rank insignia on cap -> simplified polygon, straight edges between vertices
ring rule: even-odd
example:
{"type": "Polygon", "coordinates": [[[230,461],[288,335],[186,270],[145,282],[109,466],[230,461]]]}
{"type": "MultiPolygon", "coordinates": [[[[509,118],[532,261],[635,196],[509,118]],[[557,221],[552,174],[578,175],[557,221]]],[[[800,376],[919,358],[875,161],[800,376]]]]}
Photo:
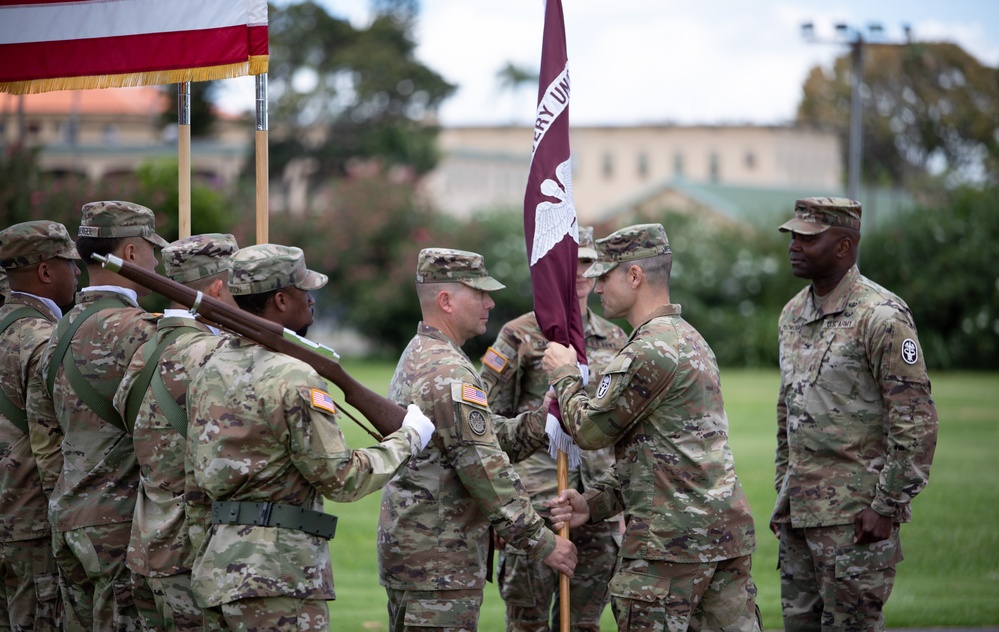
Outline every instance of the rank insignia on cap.
{"type": "Polygon", "coordinates": [[[482,359],[483,365],[488,367],[497,373],[503,373],[509,362],[508,358],[501,354],[495,349],[493,347],[489,347],[482,359]]]}
{"type": "Polygon", "coordinates": [[[487,406],[487,399],[484,391],[470,384],[462,384],[462,399],[467,402],[479,405],[484,407],[487,406]]]}
{"type": "Polygon", "coordinates": [[[317,409],[324,410],[332,414],[336,414],[336,409],[332,397],[327,392],[317,389],[311,389],[311,402],[313,407],[317,409]]]}

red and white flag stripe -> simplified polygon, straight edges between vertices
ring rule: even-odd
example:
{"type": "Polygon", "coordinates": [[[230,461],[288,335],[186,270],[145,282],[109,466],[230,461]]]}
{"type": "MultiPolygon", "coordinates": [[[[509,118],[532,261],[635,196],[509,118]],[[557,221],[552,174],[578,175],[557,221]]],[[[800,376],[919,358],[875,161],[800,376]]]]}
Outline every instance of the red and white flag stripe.
{"type": "Polygon", "coordinates": [[[267,72],[267,0],[0,0],[0,92],[26,93],[60,89],[77,89],[211,80],[267,72]]]}

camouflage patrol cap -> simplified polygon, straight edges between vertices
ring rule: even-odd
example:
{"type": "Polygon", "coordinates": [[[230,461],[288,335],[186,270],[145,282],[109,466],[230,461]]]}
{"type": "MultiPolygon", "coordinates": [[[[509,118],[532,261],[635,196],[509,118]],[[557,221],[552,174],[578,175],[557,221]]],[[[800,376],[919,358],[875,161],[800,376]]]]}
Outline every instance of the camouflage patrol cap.
{"type": "Polygon", "coordinates": [[[416,278],[416,283],[442,283],[457,282],[479,290],[492,291],[503,289],[505,286],[490,276],[486,269],[482,255],[473,252],[442,248],[428,248],[422,250],[419,254],[416,278]]]}
{"type": "Polygon", "coordinates": [[[822,233],[834,226],[845,227],[860,230],[862,209],[859,202],[847,198],[814,197],[796,200],[794,217],[780,226],[778,230],[782,232],[795,232],[806,235],[812,235],[822,233]]]}
{"type": "Polygon", "coordinates": [[[75,260],[80,259],[70,234],[64,225],[55,221],[38,220],[15,224],[0,232],[0,266],[7,268],[19,268],[57,257],[75,260]]]}
{"type": "Polygon", "coordinates": [[[599,254],[598,260],[586,270],[583,277],[592,278],[602,276],[615,268],[619,263],[637,260],[664,254],[671,252],[666,233],[662,225],[657,223],[635,225],[623,228],[602,239],[596,241],[596,248],[599,254]]]}
{"type": "Polygon", "coordinates": [[[166,275],[173,280],[182,283],[187,283],[215,275],[230,269],[232,256],[237,252],[238,246],[234,236],[230,234],[209,233],[211,234],[194,235],[171,243],[162,250],[162,258],[166,275]]]}
{"type": "Polygon", "coordinates": [[[592,226],[581,227],[578,230],[579,241],[578,244],[578,252],[577,259],[584,260],[595,261],[598,257],[594,242],[594,230],[592,226]]]}
{"type": "Polygon", "coordinates": [[[87,203],[82,207],[83,217],[78,233],[78,237],[107,238],[141,237],[156,246],[165,247],[169,243],[155,232],[155,215],[150,209],[135,203],[124,201],[98,201],[87,203]]]}
{"type": "Polygon", "coordinates": [[[273,244],[259,244],[241,249],[232,257],[228,283],[230,292],[234,295],[243,295],[258,294],[292,286],[305,291],[316,290],[326,285],[328,279],[326,275],[307,269],[304,258],[304,253],[300,248],[273,244]]]}

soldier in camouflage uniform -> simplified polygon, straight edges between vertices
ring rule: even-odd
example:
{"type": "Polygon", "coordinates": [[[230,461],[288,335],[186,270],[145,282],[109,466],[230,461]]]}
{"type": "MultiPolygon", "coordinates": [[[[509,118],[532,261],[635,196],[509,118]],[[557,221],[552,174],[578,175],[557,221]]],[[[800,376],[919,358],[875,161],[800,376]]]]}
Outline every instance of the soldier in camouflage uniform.
{"type": "Polygon", "coordinates": [[[615,446],[616,466],[584,494],[568,489],[553,504],[553,523],[557,529],[567,520],[572,527],[624,511],[626,524],[619,565],[609,586],[619,630],[760,630],[750,567],[756,538],[749,503],[735,473],[716,359],[704,338],[680,316],[680,305],[670,303],[669,288],[672,255],[663,226],[656,223],[626,227],[597,242],[600,259],[585,274],[598,279],[596,286],[607,318],[625,317],[634,329],[625,348],[605,367],[594,397],[584,391],[573,349],[551,342],[542,361],[557,394],[566,428],[582,449],[615,446]]]}
{"type": "MultiPolygon", "coordinates": [[[[165,630],[202,630],[204,625],[202,609],[196,604],[191,587],[191,566],[195,554],[185,522],[186,504],[203,503],[201,493],[185,490],[185,460],[187,424],[186,395],[188,385],[210,356],[224,341],[215,328],[195,318],[188,309],[166,309],[157,326],[156,336],[145,343],[133,357],[114,398],[115,408],[131,428],[136,457],[140,469],[138,495],[126,562],[133,572],[146,577],[154,596],[157,610],[165,630]]],[[[162,250],[165,276],[207,295],[236,307],[227,285],[231,256],[239,249],[232,235],[206,234],[192,236],[172,243],[162,250]]]]}
{"type": "MultiPolygon", "coordinates": [[[[210,623],[234,630],[330,630],[329,612],[326,600],[335,599],[328,539],[334,536],[336,518],[323,512],[323,496],[338,502],[352,502],[376,490],[426,445],[433,434],[433,424],[414,407],[407,413],[402,428],[371,448],[352,450],[347,446],[337,421],[337,412],[324,380],[306,363],[270,350],[246,338],[234,336],[212,355],[188,389],[188,465],[191,486],[201,490],[212,501],[211,528],[199,549],[192,569],[192,588],[210,623]]],[[[241,306],[301,332],[312,320],[310,291],[324,286],[327,277],[307,269],[301,249],[268,244],[246,247],[233,257],[229,287],[241,306]]]]}
{"type": "Polygon", "coordinates": [[[510,545],[525,552],[530,560],[540,560],[570,576],[577,558],[571,542],[554,534],[532,507],[527,493],[509,461],[523,459],[544,443],[544,407],[509,420],[491,414],[483,384],[461,346],[470,337],[484,333],[489,311],[495,305],[487,292],[505,287],[489,276],[481,256],[469,251],[425,248],[419,255],[416,280],[423,321],[400,359],[390,385],[389,398],[402,405],[414,403],[435,421],[438,432],[435,441],[384,487],[378,533],[379,576],[388,593],[389,631],[418,630],[476,630],[490,558],[490,524],[510,545]]]}
{"type": "MultiPolygon", "coordinates": [[[[40,403],[39,423],[59,427],[62,437],[63,463],[49,504],[55,554],[60,566],[64,605],[70,629],[127,630],[139,628],[139,609],[156,618],[153,597],[143,577],[132,575],[125,563],[138,483],[138,471],[131,436],[110,402],[134,352],[155,334],[156,317],[142,310],[135,301],[149,290],[104,269],[90,255],[111,254],[152,271],[156,265],[155,247],[167,244],[156,232],[153,211],[131,202],[108,201],[85,204],[76,247],[88,270],[90,285],[78,294],[76,306],[67,313],[53,333],[43,353],[40,366],[52,409],[46,412],[48,404],[40,403]]],[[[51,433],[53,443],[60,434],[51,433]]]]}
{"type": "Polygon", "coordinates": [[[59,595],[58,570],[53,553],[47,503],[56,478],[41,479],[40,472],[57,470],[62,459],[59,450],[38,456],[48,464],[40,468],[31,446],[39,440],[40,427],[26,414],[28,393],[42,388],[38,367],[41,353],[62,313],[61,307],[71,304],[76,290],[79,258],[70,235],[62,224],[48,221],[32,221],[14,225],[0,232],[0,263],[9,273],[12,290],[9,301],[0,311],[0,506],[0,575],[5,579],[0,594],[0,630],[43,631],[60,629],[61,599],[59,595]]]}
{"type": "MultiPolygon", "coordinates": [[[[539,408],[550,386],[540,362],[548,342],[532,311],[505,324],[497,339],[483,357],[481,375],[492,412],[508,417],[539,408]]],[[[522,552],[504,546],[500,551],[498,584],[506,606],[508,631],[543,632],[560,629],[559,575],[540,562],[530,563],[522,552]]],[[[617,559],[620,516],[582,526],[570,532],[579,558],[571,584],[571,629],[599,631],[601,614],[609,599],[607,587],[617,559]]],[[[588,366],[593,375],[600,373],[627,341],[627,334],[619,327],[593,313],[586,305],[595,281],[582,275],[598,257],[593,242],[593,227],[580,227],[576,289],[583,321],[588,366]]],[[[513,466],[531,496],[534,509],[543,515],[547,514],[546,502],[558,492],[556,461],[543,449],[513,466]]],[[[614,464],[613,447],[599,450],[583,451],[581,467],[569,470],[569,486],[582,491],[614,464]]],[[[595,393],[596,384],[592,382],[586,387],[591,395],[595,393]]]]}
{"type": "Polygon", "coordinates": [[[770,528],[778,535],[784,629],[793,632],[828,630],[884,630],[882,609],[892,590],[896,565],[902,558],[898,525],[911,519],[910,502],[926,485],[937,438],[937,415],[911,311],[899,297],[862,276],[856,267],[861,223],[861,204],[845,198],[809,198],[796,201],[794,217],[778,229],[791,234],[789,255],[794,276],[812,281],[783,308],[779,323],[781,383],[777,409],[778,424],[775,485],[778,493],[770,528]]]}

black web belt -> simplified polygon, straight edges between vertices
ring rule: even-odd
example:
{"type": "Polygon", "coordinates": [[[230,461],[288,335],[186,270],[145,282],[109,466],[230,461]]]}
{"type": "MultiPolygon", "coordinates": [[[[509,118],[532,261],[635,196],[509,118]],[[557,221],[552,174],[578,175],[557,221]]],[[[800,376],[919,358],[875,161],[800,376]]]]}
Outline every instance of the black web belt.
{"type": "Polygon", "coordinates": [[[334,539],[338,517],[326,513],[285,504],[269,502],[248,502],[218,501],[212,503],[211,524],[231,524],[286,528],[300,531],[328,539],[334,539]]]}

